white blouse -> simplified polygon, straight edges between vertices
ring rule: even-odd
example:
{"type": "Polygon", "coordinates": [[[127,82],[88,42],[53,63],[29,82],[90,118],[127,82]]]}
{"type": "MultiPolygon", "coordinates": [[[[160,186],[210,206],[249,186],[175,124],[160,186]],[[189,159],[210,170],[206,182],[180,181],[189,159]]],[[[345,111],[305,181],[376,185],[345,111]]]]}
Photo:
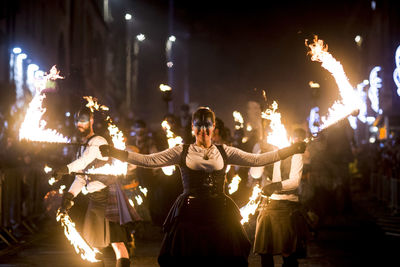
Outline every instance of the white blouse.
{"type": "MultiPolygon", "coordinates": [[[[88,146],[84,147],[83,153],[79,158],[67,165],[69,173],[76,172],[81,172],[91,163],[96,159],[99,159],[104,161],[108,160],[108,157],[102,157],[99,147],[100,145],[104,145],[108,144],[105,138],[99,136],[95,136],[89,141],[88,146]]],[[[99,191],[107,186],[102,183],[103,182],[97,181],[86,181],[85,176],[77,175],[69,190],[74,196],[77,196],[84,186],[86,185],[86,188],[89,193],[99,191]]]]}
{"type": "MultiPolygon", "coordinates": [[[[223,169],[223,159],[217,147],[213,145],[209,148],[203,148],[192,143],[189,147],[186,159],[186,165],[193,170],[203,170],[207,172],[211,172],[223,169]],[[204,159],[206,155],[208,159],[204,159]]],[[[141,167],[154,168],[180,164],[181,156],[183,149],[183,145],[179,145],[157,153],[145,155],[133,152],[129,152],[128,158],[128,162],[141,167]]],[[[256,166],[262,166],[273,163],[280,160],[278,152],[276,151],[259,154],[248,153],[244,151],[234,147],[223,145],[223,148],[227,155],[227,164],[247,167],[256,166]]]]}

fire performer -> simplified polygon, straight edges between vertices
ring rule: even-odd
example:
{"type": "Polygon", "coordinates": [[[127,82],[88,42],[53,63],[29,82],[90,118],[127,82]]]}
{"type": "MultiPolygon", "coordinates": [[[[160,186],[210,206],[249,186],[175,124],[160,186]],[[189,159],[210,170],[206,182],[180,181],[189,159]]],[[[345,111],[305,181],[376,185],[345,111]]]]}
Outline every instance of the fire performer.
{"type": "Polygon", "coordinates": [[[109,145],[101,145],[100,149],[103,156],[110,156],[139,166],[152,168],[176,165],[180,167],[184,192],[178,197],[164,223],[163,228],[165,234],[158,260],[160,266],[248,266],[248,257],[251,247],[250,242],[240,222],[241,218],[239,210],[231,198],[224,194],[225,169],[227,165],[252,166],[263,166],[286,158],[294,153],[303,153],[306,145],[303,141],[281,150],[260,154],[252,154],[227,145],[213,145],[211,140],[215,126],[215,113],[207,107],[201,107],[192,114],[192,127],[195,137],[195,143],[180,145],[157,153],[146,155],[119,150],[109,145]]]}
{"type": "MultiPolygon", "coordinates": [[[[257,168],[251,168],[249,173],[253,176],[258,176],[262,175],[263,180],[270,179],[263,188],[263,194],[270,197],[269,199],[265,198],[261,204],[259,214],[257,220],[254,247],[254,252],[261,256],[261,266],[266,267],[274,267],[273,255],[282,255],[283,259],[283,267],[291,267],[298,266],[297,258],[301,257],[305,257],[306,247],[306,243],[308,236],[308,230],[305,218],[301,209],[299,201],[298,190],[302,174],[303,166],[303,154],[296,154],[274,163],[272,168],[265,167],[260,170],[264,172],[257,174],[257,168]]],[[[305,140],[305,131],[300,128],[294,130],[294,141],[305,140]]],[[[266,152],[263,148],[261,152],[266,152]]]]}
{"type": "MultiPolygon", "coordinates": [[[[115,177],[105,175],[85,176],[77,175],[74,181],[67,192],[63,196],[61,210],[67,212],[73,205],[73,200],[81,191],[84,186],[88,192],[89,204],[86,213],[83,227],[82,234],[87,243],[92,247],[99,248],[103,248],[111,245],[115,253],[117,261],[116,265],[121,267],[130,266],[129,254],[125,245],[128,240],[128,235],[124,226],[128,223],[140,220],[139,216],[129,204],[125,195],[115,177]]],[[[85,107],[78,112],[76,116],[76,127],[86,145],[81,147],[76,160],[56,171],[56,176],[77,172],[83,172],[91,167],[99,168],[110,162],[112,158],[104,157],[100,154],[99,146],[108,144],[105,138],[94,133],[93,127],[94,119],[93,114],[90,109],[85,107]]]]}

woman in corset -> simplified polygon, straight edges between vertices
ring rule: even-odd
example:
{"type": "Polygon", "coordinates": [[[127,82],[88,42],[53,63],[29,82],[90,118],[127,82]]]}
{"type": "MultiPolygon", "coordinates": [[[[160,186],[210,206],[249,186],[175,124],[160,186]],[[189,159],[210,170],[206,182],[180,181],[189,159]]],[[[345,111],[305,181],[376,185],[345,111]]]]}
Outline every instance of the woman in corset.
{"type": "Polygon", "coordinates": [[[224,145],[213,145],[211,139],[215,125],[215,113],[207,107],[200,107],[192,114],[192,127],[195,137],[195,143],[180,145],[157,153],[145,155],[115,149],[114,147],[107,145],[99,146],[103,156],[110,156],[143,167],[156,168],[173,165],[179,165],[181,173],[184,191],[177,199],[170,211],[164,223],[163,228],[165,234],[158,260],[160,266],[248,266],[248,256],[250,252],[251,244],[240,222],[241,218],[240,212],[233,200],[224,193],[225,171],[227,165],[252,166],[262,166],[276,162],[296,153],[303,153],[305,149],[305,142],[300,142],[282,150],[260,154],[251,154],[236,148],[224,145]]]}

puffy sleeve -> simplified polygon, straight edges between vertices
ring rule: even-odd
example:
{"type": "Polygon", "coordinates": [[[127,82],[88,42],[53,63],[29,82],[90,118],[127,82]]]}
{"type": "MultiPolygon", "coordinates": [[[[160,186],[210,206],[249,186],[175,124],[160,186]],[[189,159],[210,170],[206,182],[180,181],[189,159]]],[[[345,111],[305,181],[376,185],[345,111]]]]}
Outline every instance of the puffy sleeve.
{"type": "Polygon", "coordinates": [[[142,167],[152,168],[156,168],[174,165],[176,165],[180,163],[181,154],[183,150],[183,145],[179,145],[172,148],[170,148],[160,152],[149,154],[142,154],[134,152],[128,152],[128,162],[135,165],[142,167]]]}
{"type": "Polygon", "coordinates": [[[100,136],[96,136],[89,141],[88,145],[83,154],[79,158],[67,165],[69,172],[78,172],[84,169],[92,162],[96,159],[104,160],[104,161],[108,160],[108,157],[102,157],[101,153],[98,146],[108,144],[105,138],[104,138],[100,136]]]}
{"type": "Polygon", "coordinates": [[[264,166],[275,162],[280,160],[279,156],[278,151],[267,152],[259,154],[249,153],[234,147],[223,145],[227,155],[227,164],[234,165],[249,167],[264,166]]]}

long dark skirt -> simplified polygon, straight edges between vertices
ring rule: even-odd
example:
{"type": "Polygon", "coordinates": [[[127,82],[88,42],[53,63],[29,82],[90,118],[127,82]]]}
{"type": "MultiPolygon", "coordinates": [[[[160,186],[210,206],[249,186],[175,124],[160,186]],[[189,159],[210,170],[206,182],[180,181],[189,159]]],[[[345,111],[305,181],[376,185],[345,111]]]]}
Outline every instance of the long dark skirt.
{"type": "Polygon", "coordinates": [[[126,228],[118,223],[109,221],[105,216],[105,211],[107,206],[108,200],[108,190],[101,190],[103,191],[96,192],[89,194],[89,204],[86,213],[83,228],[83,236],[84,238],[90,246],[98,248],[103,248],[108,246],[112,243],[119,242],[128,242],[128,236],[126,230],[126,228]]]}
{"type": "Polygon", "coordinates": [[[240,214],[239,210],[232,200],[226,196],[220,196],[215,198],[199,199],[181,195],[174,204],[166,221],[165,228],[166,232],[158,260],[161,266],[248,266],[248,257],[251,249],[251,245],[243,228],[240,222],[240,214]]]}
{"type": "Polygon", "coordinates": [[[260,254],[273,254],[271,255],[284,254],[289,255],[295,253],[297,257],[301,258],[306,256],[306,243],[309,236],[309,233],[306,221],[300,208],[300,204],[296,202],[284,200],[272,200],[266,207],[260,211],[257,221],[256,231],[254,245],[254,252],[260,254]]]}

